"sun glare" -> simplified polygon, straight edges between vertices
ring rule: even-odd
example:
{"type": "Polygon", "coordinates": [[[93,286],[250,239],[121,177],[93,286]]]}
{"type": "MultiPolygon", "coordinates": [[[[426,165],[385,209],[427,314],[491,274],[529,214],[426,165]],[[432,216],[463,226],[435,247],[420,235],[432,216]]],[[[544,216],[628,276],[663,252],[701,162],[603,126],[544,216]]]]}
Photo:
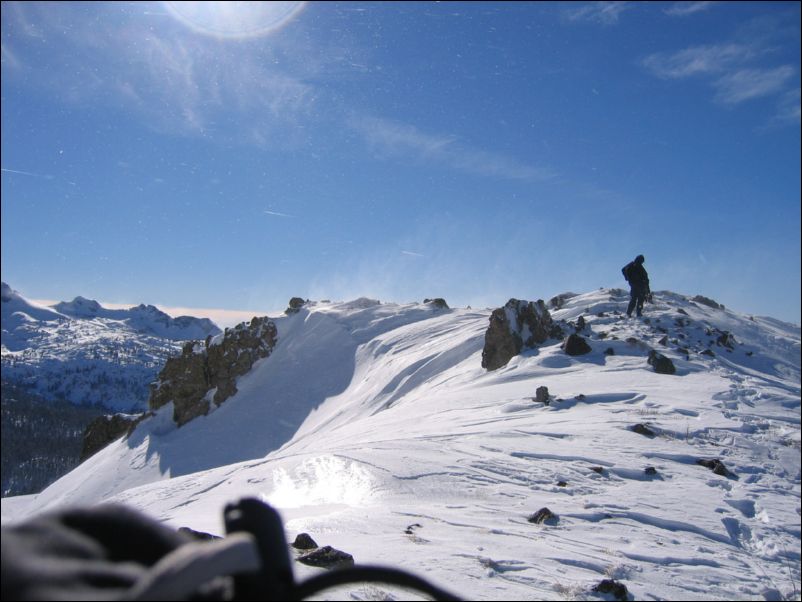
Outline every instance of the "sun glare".
{"type": "Polygon", "coordinates": [[[197,32],[222,38],[240,38],[260,36],[275,31],[287,23],[302,9],[306,2],[298,1],[265,1],[261,2],[217,1],[169,1],[163,2],[169,13],[185,25],[197,32]]]}

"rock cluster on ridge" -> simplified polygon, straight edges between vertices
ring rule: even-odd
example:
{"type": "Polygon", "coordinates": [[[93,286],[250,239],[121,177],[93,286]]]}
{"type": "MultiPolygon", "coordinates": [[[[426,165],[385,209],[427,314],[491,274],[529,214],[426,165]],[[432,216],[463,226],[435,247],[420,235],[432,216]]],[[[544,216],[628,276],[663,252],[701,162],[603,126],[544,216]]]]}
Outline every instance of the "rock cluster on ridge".
{"type": "Polygon", "coordinates": [[[543,301],[539,300],[535,302],[514,299],[510,299],[504,306],[493,311],[490,318],[490,324],[485,335],[485,343],[482,353],[482,367],[490,371],[495,370],[506,365],[512,357],[521,353],[523,349],[533,347],[556,335],[553,321],[543,301]]]}
{"type": "Polygon", "coordinates": [[[168,359],[156,382],[151,385],[151,392],[148,404],[151,410],[155,410],[170,402],[174,402],[174,421],[180,426],[198,416],[208,414],[211,400],[218,406],[237,392],[235,382],[237,377],[246,374],[257,360],[269,356],[277,342],[277,329],[275,323],[266,317],[254,317],[250,323],[242,323],[233,328],[227,328],[223,334],[207,338],[205,342],[190,342],[184,345],[181,356],[168,359]]]}

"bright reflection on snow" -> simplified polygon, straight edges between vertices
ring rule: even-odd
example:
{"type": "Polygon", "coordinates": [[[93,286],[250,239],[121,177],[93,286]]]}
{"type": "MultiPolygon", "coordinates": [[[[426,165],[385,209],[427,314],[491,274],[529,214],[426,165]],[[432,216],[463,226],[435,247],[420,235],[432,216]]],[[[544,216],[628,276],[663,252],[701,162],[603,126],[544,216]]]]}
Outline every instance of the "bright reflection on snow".
{"type": "Polygon", "coordinates": [[[207,1],[167,1],[163,3],[170,14],[189,27],[198,32],[224,38],[239,38],[263,35],[281,27],[290,21],[307,3],[298,1],[247,2],[233,1],[207,1]]]}
{"type": "Polygon", "coordinates": [[[295,508],[303,506],[334,504],[357,505],[370,498],[373,490],[373,480],[369,472],[356,463],[333,456],[323,456],[304,461],[289,474],[285,469],[278,469],[273,472],[274,489],[264,497],[269,504],[280,508],[295,508]]]}

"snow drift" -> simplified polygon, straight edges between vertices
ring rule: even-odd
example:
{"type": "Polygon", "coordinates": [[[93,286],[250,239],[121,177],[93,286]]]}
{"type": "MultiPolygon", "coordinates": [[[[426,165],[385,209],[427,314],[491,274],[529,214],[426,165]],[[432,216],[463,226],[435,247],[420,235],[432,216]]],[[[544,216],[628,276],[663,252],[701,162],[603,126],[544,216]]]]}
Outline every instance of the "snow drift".
{"type": "MultiPolygon", "coordinates": [[[[283,515],[289,540],[300,531],[352,554],[357,561],[405,567],[469,599],[549,599],[596,596],[591,588],[605,577],[622,581],[637,599],[757,599],[799,596],[800,568],[800,329],[796,326],[704,305],[670,292],[657,293],[640,321],[620,315],[628,299],[623,291],[606,289],[565,298],[551,316],[587,340],[592,352],[575,358],[564,353],[559,339],[549,339],[489,373],[480,363],[491,310],[443,309],[424,304],[393,305],[362,298],[351,303],[308,303],[297,314],[275,318],[279,344],[237,381],[237,393],[211,412],[177,428],[168,404],[126,438],[111,444],[40,494],[1,501],[4,522],[67,505],[123,501],[171,525],[222,533],[221,512],[225,502],[252,495],[274,504],[283,515]],[[658,374],[647,361],[651,349],[669,358],[677,369],[673,375],[658,374]],[[526,520],[544,506],[555,516],[539,525],[526,520]],[[549,388],[548,404],[533,401],[540,386],[549,388]],[[716,459],[727,472],[708,469],[716,459]]],[[[366,585],[336,593],[356,599],[393,599],[410,594],[366,585]]]]}

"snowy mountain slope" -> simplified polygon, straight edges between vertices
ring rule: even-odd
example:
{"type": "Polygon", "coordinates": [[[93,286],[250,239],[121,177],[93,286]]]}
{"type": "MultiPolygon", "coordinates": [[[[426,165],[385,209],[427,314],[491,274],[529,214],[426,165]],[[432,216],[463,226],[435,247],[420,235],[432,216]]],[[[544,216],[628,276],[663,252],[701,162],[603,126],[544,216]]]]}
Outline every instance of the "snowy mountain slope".
{"type": "MultiPolygon", "coordinates": [[[[554,339],[513,359],[504,367],[489,373],[481,368],[481,353],[490,310],[437,310],[430,306],[379,304],[362,299],[348,304],[310,304],[297,315],[276,319],[280,344],[237,383],[238,393],[210,414],[176,429],[167,406],[125,441],[115,442],[38,495],[1,501],[4,522],[67,504],[114,500],[128,503],[170,524],[220,533],[223,504],[246,495],[259,496],[280,508],[289,538],[302,531],[354,555],[357,561],[405,567],[469,599],[549,599],[594,597],[590,589],[603,578],[615,577],[638,599],[771,599],[800,596],[800,327],[696,304],[681,295],[659,292],[642,321],[620,316],[628,297],[616,289],[571,296],[553,318],[572,322],[583,316],[591,354],[567,357],[554,339]],[[676,375],[656,374],[645,360],[650,347],[674,360],[676,375]],[[700,459],[720,459],[732,475],[724,477],[696,463],[700,459]],[[547,506],[557,518],[542,524],[529,523],[527,517],[547,506]],[[553,397],[548,405],[532,402],[537,387],[544,385],[553,397]],[[655,436],[645,436],[630,430],[638,422],[651,428],[655,436]]],[[[355,587],[331,594],[334,598],[375,599],[409,598],[394,588],[355,587]]]]}
{"type": "Polygon", "coordinates": [[[33,304],[3,282],[2,289],[2,371],[4,379],[30,387],[42,397],[67,399],[78,404],[100,404],[116,410],[140,410],[145,408],[148,395],[148,383],[152,381],[169,356],[179,353],[184,340],[201,339],[221,332],[210,320],[187,317],[172,318],[153,306],[142,305],[126,310],[109,310],[94,301],[78,297],[70,302],[62,302],[50,308],[33,304]]]}

